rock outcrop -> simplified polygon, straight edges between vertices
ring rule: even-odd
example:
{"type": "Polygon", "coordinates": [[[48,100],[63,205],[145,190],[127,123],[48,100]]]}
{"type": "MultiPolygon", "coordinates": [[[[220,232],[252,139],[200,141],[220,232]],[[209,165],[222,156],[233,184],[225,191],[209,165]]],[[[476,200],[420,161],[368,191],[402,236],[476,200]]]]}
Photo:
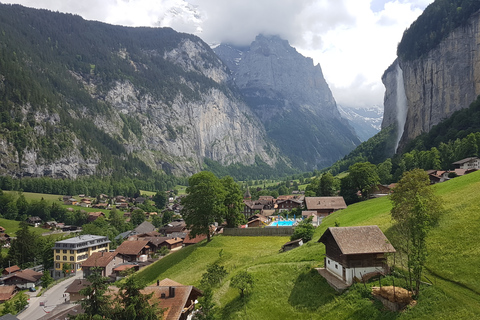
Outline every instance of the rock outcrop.
{"type": "Polygon", "coordinates": [[[241,48],[223,44],[214,49],[217,54],[228,65],[232,72],[232,78],[247,102],[263,123],[269,136],[292,161],[297,167],[307,170],[324,167],[339,159],[359,144],[359,140],[346,120],[341,117],[332,94],[324,78],[320,65],[314,65],[312,59],[303,56],[290,46],[288,42],[276,36],[268,36],[259,35],[249,46],[241,48]]]}
{"type": "MultiPolygon", "coordinates": [[[[480,12],[476,12],[460,27],[456,29],[434,49],[422,57],[412,61],[403,61],[399,59],[394,64],[398,63],[402,70],[406,96],[408,105],[406,122],[404,128],[399,147],[400,149],[409,141],[422,133],[427,132],[436,124],[452,115],[455,111],[468,107],[477,97],[480,93],[480,12]]],[[[385,128],[396,121],[397,109],[396,103],[397,87],[395,79],[397,70],[392,66],[385,73],[382,80],[386,88],[384,104],[384,119],[381,128],[385,128]]]]}
{"type": "Polygon", "coordinates": [[[227,67],[201,39],[192,35],[178,33],[168,28],[131,28],[86,21],[80,17],[11,5],[0,5],[0,27],[2,31],[0,65],[5,67],[0,73],[0,116],[10,123],[0,125],[0,174],[15,176],[49,176],[57,178],[75,178],[82,175],[111,174],[119,168],[116,175],[142,173],[159,170],[179,175],[190,174],[203,169],[205,157],[224,165],[236,164],[253,165],[258,159],[274,167],[280,157],[278,149],[268,141],[264,126],[229,83],[230,74],[227,67]],[[12,83],[25,83],[29,83],[15,88],[12,83]]]}

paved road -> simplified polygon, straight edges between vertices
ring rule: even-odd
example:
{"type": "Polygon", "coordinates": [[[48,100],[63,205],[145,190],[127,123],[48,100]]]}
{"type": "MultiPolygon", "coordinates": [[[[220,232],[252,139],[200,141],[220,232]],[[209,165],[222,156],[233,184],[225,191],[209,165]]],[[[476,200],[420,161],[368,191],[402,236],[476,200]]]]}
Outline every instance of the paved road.
{"type": "Polygon", "coordinates": [[[65,298],[64,293],[65,289],[75,280],[73,279],[79,279],[83,277],[83,274],[80,270],[77,275],[61,282],[56,285],[52,287],[41,295],[40,297],[36,297],[36,293],[30,293],[31,297],[29,301],[29,305],[26,310],[21,313],[22,314],[17,315],[18,319],[35,320],[40,318],[51,312],[56,307],[65,303],[69,303],[69,299],[68,294],[65,298]],[[44,302],[44,306],[40,306],[40,302],[44,302]]]}

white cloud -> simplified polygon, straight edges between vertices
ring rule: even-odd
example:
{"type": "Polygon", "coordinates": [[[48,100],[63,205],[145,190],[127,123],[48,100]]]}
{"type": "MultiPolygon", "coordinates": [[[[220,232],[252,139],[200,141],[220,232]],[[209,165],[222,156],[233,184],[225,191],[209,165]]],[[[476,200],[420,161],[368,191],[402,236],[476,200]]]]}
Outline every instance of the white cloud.
{"type": "Polygon", "coordinates": [[[325,77],[331,88],[338,103],[347,106],[360,106],[382,105],[384,88],[381,79],[383,72],[396,59],[396,47],[402,36],[403,32],[433,0],[238,0],[81,0],[11,0],[3,3],[17,3],[32,7],[79,14],[86,19],[103,21],[108,23],[132,26],[169,26],[178,31],[197,34],[208,43],[230,42],[240,45],[248,45],[259,33],[279,35],[288,40],[301,53],[314,59],[315,63],[320,63],[325,77]]]}

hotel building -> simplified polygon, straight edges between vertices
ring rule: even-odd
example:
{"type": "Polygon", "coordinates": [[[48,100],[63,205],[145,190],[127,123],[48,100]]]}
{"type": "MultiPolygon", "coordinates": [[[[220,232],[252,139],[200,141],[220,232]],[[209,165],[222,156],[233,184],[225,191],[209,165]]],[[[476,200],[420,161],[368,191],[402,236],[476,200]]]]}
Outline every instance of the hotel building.
{"type": "Polygon", "coordinates": [[[53,277],[56,279],[60,278],[64,276],[62,268],[65,263],[69,263],[71,267],[71,272],[75,274],[77,271],[81,270],[81,264],[94,252],[109,252],[109,244],[110,242],[107,236],[87,235],[82,235],[76,237],[56,242],[53,248],[54,260],[54,272],[53,277]]]}

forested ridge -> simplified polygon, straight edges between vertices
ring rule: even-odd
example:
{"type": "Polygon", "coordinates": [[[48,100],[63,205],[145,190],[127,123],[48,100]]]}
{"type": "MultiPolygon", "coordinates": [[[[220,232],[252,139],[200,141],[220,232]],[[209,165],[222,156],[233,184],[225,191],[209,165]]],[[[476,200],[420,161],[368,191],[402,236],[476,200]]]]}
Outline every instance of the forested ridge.
{"type": "Polygon", "coordinates": [[[360,162],[368,162],[380,166],[388,160],[390,179],[381,182],[388,183],[398,180],[404,172],[416,168],[442,170],[453,169],[452,163],[467,157],[480,156],[480,95],[469,107],[455,112],[451,117],[434,126],[428,133],[424,133],[411,141],[400,153],[394,154],[394,141],[396,130],[394,126],[386,128],[362,144],[344,158],[325,170],[335,174],[346,171],[354,164],[360,162]]]}
{"type": "Polygon", "coordinates": [[[414,60],[426,54],[433,49],[456,28],[465,24],[470,16],[480,9],[480,1],[476,0],[437,0],[428,6],[415,22],[405,31],[401,41],[398,46],[397,51],[397,56],[406,61],[414,60]]]}

